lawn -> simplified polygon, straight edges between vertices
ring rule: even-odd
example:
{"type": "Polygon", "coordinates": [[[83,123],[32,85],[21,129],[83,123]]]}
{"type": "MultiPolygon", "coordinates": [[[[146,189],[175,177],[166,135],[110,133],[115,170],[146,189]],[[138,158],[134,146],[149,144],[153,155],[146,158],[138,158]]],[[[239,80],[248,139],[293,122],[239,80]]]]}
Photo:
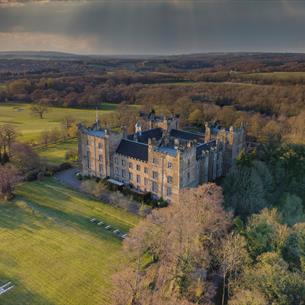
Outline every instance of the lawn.
{"type": "MultiPolygon", "coordinates": [[[[30,109],[30,104],[21,104],[13,103],[11,104],[0,104],[0,124],[7,123],[14,125],[19,133],[19,140],[26,141],[35,141],[43,130],[48,130],[61,127],[61,123],[64,117],[68,115],[74,117],[79,121],[94,122],[96,115],[96,111],[92,109],[82,109],[60,108],[53,107],[48,110],[50,111],[46,114],[44,119],[41,119],[32,115],[30,109]]],[[[115,111],[117,105],[113,104],[108,104],[104,103],[101,110],[99,110],[99,114],[115,111]]]]}
{"type": "Polygon", "coordinates": [[[50,144],[46,147],[35,148],[35,150],[42,158],[46,158],[49,163],[58,164],[59,164],[66,161],[65,157],[67,150],[71,150],[72,149],[77,150],[77,140],[76,138],[74,139],[70,139],[66,141],[57,143],[55,144],[50,144]]]}
{"type": "Polygon", "coordinates": [[[125,258],[123,254],[121,241],[110,232],[90,222],[89,218],[94,217],[100,219],[123,231],[127,231],[139,221],[136,216],[89,198],[84,195],[66,188],[50,178],[39,182],[24,183],[17,190],[18,197],[11,203],[0,203],[0,285],[10,280],[15,285],[14,289],[0,297],[0,305],[108,305],[111,292],[111,276],[119,265],[125,258]]]}

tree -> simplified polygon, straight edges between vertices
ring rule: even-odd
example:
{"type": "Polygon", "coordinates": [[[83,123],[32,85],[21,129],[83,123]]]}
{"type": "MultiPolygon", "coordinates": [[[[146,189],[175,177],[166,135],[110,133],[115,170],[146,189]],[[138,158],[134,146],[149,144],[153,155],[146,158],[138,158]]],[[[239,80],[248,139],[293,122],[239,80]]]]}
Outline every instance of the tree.
{"type": "Polygon", "coordinates": [[[10,160],[11,162],[18,170],[24,174],[27,172],[40,167],[40,159],[37,153],[33,151],[32,147],[24,143],[14,143],[12,147],[11,157],[10,160]]]}
{"type": "Polygon", "coordinates": [[[276,209],[269,210],[267,209],[263,209],[260,214],[253,215],[249,220],[245,233],[247,244],[248,250],[252,258],[255,259],[260,255],[265,252],[269,252],[278,251],[282,249],[286,241],[289,234],[288,227],[280,223],[280,216],[276,209]]]}
{"type": "Polygon", "coordinates": [[[231,168],[228,174],[225,178],[224,183],[225,205],[228,208],[233,210],[235,214],[244,219],[250,215],[259,212],[262,208],[266,207],[268,203],[266,200],[267,194],[269,194],[272,184],[272,178],[265,165],[262,162],[256,161],[251,162],[253,163],[247,164],[239,162],[235,167],[231,168]]]}
{"type": "MultiPolygon", "coordinates": [[[[133,271],[140,284],[133,294],[133,298],[128,304],[192,304],[196,303],[209,304],[214,297],[216,288],[214,283],[207,278],[207,273],[216,257],[220,241],[224,238],[231,223],[231,216],[224,211],[221,205],[223,198],[221,188],[213,184],[207,184],[194,189],[184,191],[179,201],[169,207],[154,211],[136,227],[131,230],[128,237],[124,242],[124,246],[134,263],[133,271]],[[143,264],[150,256],[151,262],[148,268],[143,269],[143,264]],[[152,300],[160,300],[155,302],[148,303],[152,300]]],[[[125,290],[124,286],[119,288],[125,290]]]]}
{"type": "Polygon", "coordinates": [[[292,270],[301,271],[305,275],[305,223],[300,223],[293,226],[292,230],[285,243],[282,249],[281,253],[283,258],[289,265],[289,269],[292,270]]]}
{"type": "Polygon", "coordinates": [[[69,137],[76,137],[77,128],[76,123],[76,119],[72,116],[68,115],[64,117],[62,121],[62,125],[65,132],[65,135],[69,137]]]}
{"type": "Polygon", "coordinates": [[[32,104],[31,109],[30,107],[31,112],[34,116],[38,116],[41,120],[42,118],[43,120],[44,114],[48,112],[49,108],[47,103],[39,102],[38,103],[32,104]]]}
{"type": "Polygon", "coordinates": [[[5,125],[0,125],[0,154],[7,154],[8,158],[10,156],[10,152],[12,144],[15,142],[17,135],[17,134],[16,130],[14,126],[10,124],[3,124],[5,125]]]}
{"type": "Polygon", "coordinates": [[[102,182],[97,182],[93,180],[86,180],[81,183],[81,189],[85,192],[90,194],[96,197],[100,198],[106,190],[107,189],[105,184],[102,182]]]}
{"type": "Polygon", "coordinates": [[[233,286],[235,281],[237,281],[240,275],[243,271],[249,261],[248,253],[246,247],[246,241],[244,237],[233,232],[227,236],[227,238],[222,241],[222,245],[220,251],[219,256],[223,278],[222,305],[226,304],[225,303],[225,289],[227,286],[227,294],[230,295],[230,287],[233,286]],[[232,281],[232,284],[229,283],[232,281]]]}
{"type": "Polygon", "coordinates": [[[280,212],[284,222],[291,226],[299,222],[301,222],[305,220],[304,210],[303,209],[302,199],[299,197],[293,194],[288,194],[283,195],[285,196],[280,200],[279,209],[280,212]]]}
{"type": "Polygon", "coordinates": [[[268,305],[268,303],[263,293],[256,289],[251,288],[249,289],[239,289],[228,302],[229,305],[268,305]]]}
{"type": "Polygon", "coordinates": [[[9,164],[4,164],[6,165],[0,165],[0,196],[4,198],[6,200],[11,199],[13,195],[13,191],[15,186],[21,179],[20,175],[19,175],[17,170],[13,165],[9,164]]]}
{"type": "Polygon", "coordinates": [[[247,272],[245,280],[247,286],[255,288],[262,292],[267,300],[268,304],[285,305],[297,305],[304,304],[305,296],[305,285],[304,276],[298,273],[289,271],[287,263],[282,259],[278,253],[272,252],[262,254],[259,258],[258,263],[247,272]]]}

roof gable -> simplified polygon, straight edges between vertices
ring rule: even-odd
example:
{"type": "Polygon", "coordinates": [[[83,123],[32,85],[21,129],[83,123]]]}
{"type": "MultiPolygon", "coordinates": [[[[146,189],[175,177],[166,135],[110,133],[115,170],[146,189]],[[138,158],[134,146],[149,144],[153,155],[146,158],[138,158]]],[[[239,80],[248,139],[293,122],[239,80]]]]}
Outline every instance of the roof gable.
{"type": "Polygon", "coordinates": [[[116,151],[116,153],[124,156],[129,157],[143,161],[148,161],[148,145],[130,140],[126,139],[122,139],[116,151]]]}

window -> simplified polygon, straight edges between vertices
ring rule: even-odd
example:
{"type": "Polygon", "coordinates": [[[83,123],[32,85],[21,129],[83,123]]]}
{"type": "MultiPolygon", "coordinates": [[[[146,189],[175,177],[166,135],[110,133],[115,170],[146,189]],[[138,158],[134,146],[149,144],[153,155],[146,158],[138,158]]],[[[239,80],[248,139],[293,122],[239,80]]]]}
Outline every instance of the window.
{"type": "Polygon", "coordinates": [[[125,178],[126,178],[126,172],[123,168],[122,173],[122,177],[125,178]]]}
{"type": "Polygon", "coordinates": [[[102,164],[99,164],[99,171],[102,175],[103,171],[103,167],[102,164]]]}
{"type": "Polygon", "coordinates": [[[133,165],[130,161],[129,163],[129,168],[132,169],[133,167],[133,165]]]}
{"type": "Polygon", "coordinates": [[[119,174],[119,170],[118,167],[115,167],[115,174],[119,174]]]}
{"type": "Polygon", "coordinates": [[[190,166],[190,159],[188,159],[187,164],[189,168],[190,166]]]}
{"type": "Polygon", "coordinates": [[[148,174],[146,173],[148,173],[148,168],[146,167],[144,167],[144,173],[148,174]]]}
{"type": "Polygon", "coordinates": [[[173,188],[169,187],[167,189],[167,196],[171,196],[172,194],[172,189],[173,188]]]}
{"type": "Polygon", "coordinates": [[[167,178],[167,182],[171,184],[173,180],[172,176],[168,176],[167,178]]]}
{"type": "Polygon", "coordinates": [[[121,162],[122,166],[125,166],[126,164],[125,160],[122,160],[121,162]]]}
{"type": "Polygon", "coordinates": [[[140,175],[137,175],[137,183],[141,183],[141,179],[140,175]]]}
{"type": "Polygon", "coordinates": [[[141,170],[141,166],[137,164],[136,168],[138,172],[139,171],[141,170]]]}
{"type": "Polygon", "coordinates": [[[153,182],[152,185],[152,192],[157,193],[158,191],[158,184],[155,182],[153,182]]]}
{"type": "Polygon", "coordinates": [[[148,183],[148,179],[146,178],[144,178],[144,185],[147,185],[148,183]]]}
{"type": "Polygon", "coordinates": [[[191,180],[190,179],[190,173],[188,171],[187,176],[187,181],[191,180]]]}
{"type": "Polygon", "coordinates": [[[158,172],[153,171],[153,179],[158,179],[158,172]]]}
{"type": "Polygon", "coordinates": [[[168,168],[172,168],[172,162],[169,161],[168,164],[168,168]]]}
{"type": "Polygon", "coordinates": [[[90,168],[90,153],[88,150],[87,155],[87,167],[90,168]]]}
{"type": "Polygon", "coordinates": [[[98,143],[98,148],[101,149],[102,149],[102,143],[98,143]]]}
{"type": "Polygon", "coordinates": [[[133,175],[130,171],[129,173],[129,179],[132,180],[133,179],[133,175]]]}
{"type": "Polygon", "coordinates": [[[103,155],[99,154],[98,159],[100,161],[102,161],[102,156],[103,155]]]}
{"type": "Polygon", "coordinates": [[[116,156],[114,159],[114,163],[117,164],[118,164],[118,158],[116,156]]]}
{"type": "Polygon", "coordinates": [[[158,159],[157,158],[153,158],[153,162],[154,164],[158,164],[158,159]]]}

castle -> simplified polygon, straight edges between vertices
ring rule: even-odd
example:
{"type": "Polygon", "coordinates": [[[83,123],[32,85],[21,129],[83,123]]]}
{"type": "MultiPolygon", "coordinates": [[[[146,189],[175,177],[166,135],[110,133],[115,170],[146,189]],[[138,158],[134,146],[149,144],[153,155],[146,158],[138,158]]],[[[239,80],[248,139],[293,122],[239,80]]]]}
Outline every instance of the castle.
{"type": "Polygon", "coordinates": [[[205,124],[205,134],[189,132],[179,129],[179,117],[175,116],[168,117],[155,115],[152,111],[149,115],[142,114],[135,126],[135,134],[128,135],[124,132],[118,132],[101,128],[98,118],[92,127],[88,128],[81,124],[79,126],[79,152],[80,170],[82,175],[106,178],[111,182],[120,185],[129,185],[134,191],[143,193],[150,192],[154,198],[162,198],[170,202],[179,201],[179,195],[183,189],[211,181],[226,174],[240,152],[245,146],[245,133],[243,128],[218,129],[212,128],[205,124]]]}

